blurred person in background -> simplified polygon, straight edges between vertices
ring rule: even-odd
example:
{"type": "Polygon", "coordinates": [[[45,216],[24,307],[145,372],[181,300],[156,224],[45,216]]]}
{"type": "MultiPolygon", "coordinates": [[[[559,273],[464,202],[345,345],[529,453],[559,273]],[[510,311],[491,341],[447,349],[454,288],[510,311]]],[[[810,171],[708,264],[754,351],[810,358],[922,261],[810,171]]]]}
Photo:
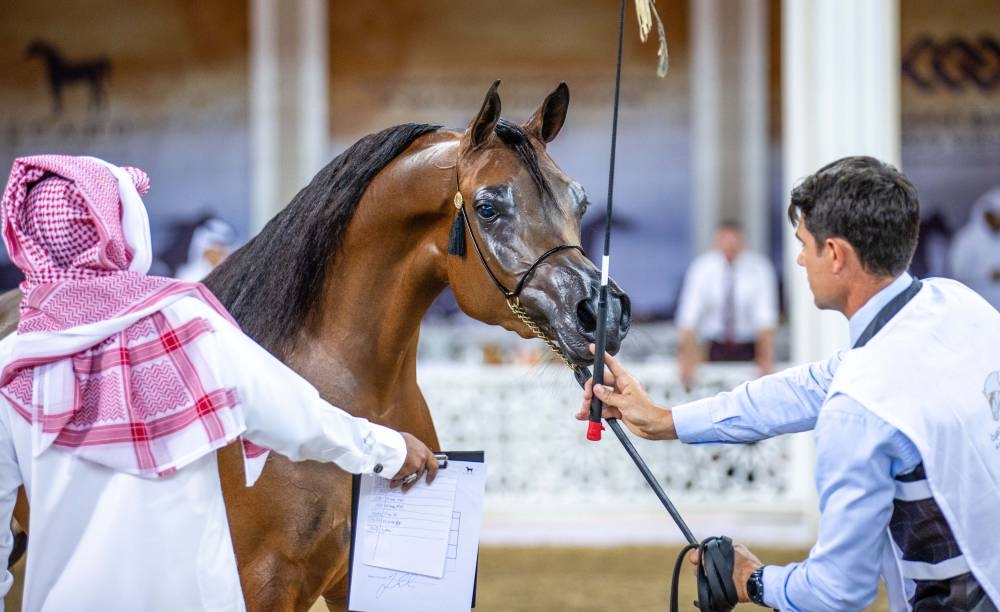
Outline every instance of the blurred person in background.
{"type": "Polygon", "coordinates": [[[675,322],[679,332],[678,357],[681,381],[686,389],[691,390],[697,366],[706,352],[708,361],[756,361],[761,374],[768,374],[774,367],[774,334],[778,319],[776,276],[772,264],[765,256],[745,249],[742,226],[734,221],[722,221],[716,231],[713,249],[697,257],[687,270],[679,300],[675,322]]]}
{"type": "MultiPolygon", "coordinates": [[[[592,390],[605,403],[604,418],[620,418],[632,432],[646,439],[678,439],[689,444],[748,443],[788,433],[815,430],[816,458],[815,474],[820,514],[818,539],[806,560],[782,566],[764,565],[744,545],[737,545],[733,578],[740,600],[778,609],[817,612],[862,610],[875,599],[880,574],[886,582],[891,610],[996,612],[1000,603],[1000,561],[994,536],[1000,513],[1000,314],[968,287],[949,279],[916,280],[906,272],[917,243],[919,205],[914,185],[894,167],[869,157],[848,157],[832,163],[802,181],[793,191],[788,212],[802,247],[798,256],[818,308],[836,310],[848,318],[852,347],[822,361],[795,367],[744,384],[733,391],[668,409],[657,406],[619,362],[608,355],[606,381],[592,390]]],[[[587,420],[591,395],[589,380],[578,419],[587,420]]]]}
{"type": "Polygon", "coordinates": [[[235,230],[229,223],[218,217],[211,216],[204,219],[194,227],[187,253],[187,261],[178,268],[175,275],[179,280],[194,281],[199,281],[203,279],[231,253],[237,245],[237,239],[235,230]]]}
{"type": "Polygon", "coordinates": [[[965,284],[985,298],[995,308],[1000,310],[1000,187],[995,187],[984,194],[978,199],[971,210],[969,222],[957,232],[950,253],[951,274],[956,279],[965,284]]]}

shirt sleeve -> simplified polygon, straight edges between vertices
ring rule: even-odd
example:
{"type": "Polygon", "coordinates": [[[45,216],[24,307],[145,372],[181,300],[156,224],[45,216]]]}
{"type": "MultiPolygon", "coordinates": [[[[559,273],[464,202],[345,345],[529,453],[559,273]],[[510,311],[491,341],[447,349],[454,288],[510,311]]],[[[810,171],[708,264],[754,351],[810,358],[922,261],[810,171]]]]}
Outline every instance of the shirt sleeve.
{"type": "Polygon", "coordinates": [[[697,329],[700,319],[703,315],[704,299],[702,295],[701,283],[703,262],[702,258],[697,258],[692,263],[685,274],[676,310],[675,323],[678,329],[697,329]]]}
{"type": "Polygon", "coordinates": [[[821,513],[818,539],[806,561],[782,566],[766,566],[763,575],[765,604],[780,610],[799,610],[813,612],[862,610],[876,598],[883,548],[888,542],[885,534],[892,513],[895,488],[894,477],[919,463],[919,453],[903,434],[847,396],[838,393],[828,401],[816,424],[817,460],[817,483],[821,513]]]}
{"type": "Polygon", "coordinates": [[[312,460],[335,463],[350,473],[374,473],[390,479],[401,469],[406,457],[405,441],[400,433],[349,414],[323,400],[315,387],[207,306],[198,301],[184,300],[184,309],[197,309],[197,316],[209,318],[215,330],[214,337],[220,357],[239,356],[228,360],[234,367],[221,368],[219,373],[226,385],[236,388],[244,414],[246,429],[243,435],[249,441],[277,452],[295,461],[312,460]]]}
{"type": "Polygon", "coordinates": [[[0,612],[4,610],[4,598],[9,591],[13,584],[13,577],[6,567],[6,562],[11,552],[13,545],[13,535],[10,529],[11,520],[17,497],[17,492],[22,483],[21,475],[17,460],[13,441],[7,420],[10,411],[5,398],[0,397],[0,404],[7,414],[0,417],[0,557],[4,564],[2,574],[0,578],[0,612]]]}
{"type": "Polygon", "coordinates": [[[767,257],[761,256],[759,264],[759,285],[757,289],[757,298],[754,310],[754,325],[757,332],[776,328],[778,320],[777,293],[777,282],[774,269],[767,257]]]}
{"type": "Polygon", "coordinates": [[[791,368],[745,383],[729,392],[677,406],[671,410],[679,440],[691,444],[716,443],[740,443],[753,442],[783,434],[806,431],[813,428],[843,354],[839,353],[827,360],[791,368]]]}

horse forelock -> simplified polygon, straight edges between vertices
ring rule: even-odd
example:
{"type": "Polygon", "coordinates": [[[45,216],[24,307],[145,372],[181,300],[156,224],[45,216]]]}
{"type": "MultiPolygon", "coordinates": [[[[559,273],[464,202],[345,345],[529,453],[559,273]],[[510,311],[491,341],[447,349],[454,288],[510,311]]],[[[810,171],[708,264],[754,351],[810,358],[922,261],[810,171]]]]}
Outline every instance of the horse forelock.
{"type": "Polygon", "coordinates": [[[515,151],[518,157],[524,165],[543,198],[547,196],[550,200],[555,198],[548,181],[542,172],[538,153],[532,144],[529,136],[521,126],[502,118],[496,123],[495,132],[502,142],[515,151]]]}

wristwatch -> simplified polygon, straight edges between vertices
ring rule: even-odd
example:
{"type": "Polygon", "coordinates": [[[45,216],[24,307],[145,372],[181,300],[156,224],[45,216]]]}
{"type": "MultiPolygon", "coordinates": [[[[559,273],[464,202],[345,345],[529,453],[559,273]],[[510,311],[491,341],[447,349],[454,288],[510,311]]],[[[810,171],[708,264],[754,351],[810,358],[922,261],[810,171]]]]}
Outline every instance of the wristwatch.
{"type": "Polygon", "coordinates": [[[764,595],[763,574],[764,566],[762,565],[753,570],[748,579],[746,585],[747,594],[751,602],[761,606],[765,606],[764,601],[764,595]]]}

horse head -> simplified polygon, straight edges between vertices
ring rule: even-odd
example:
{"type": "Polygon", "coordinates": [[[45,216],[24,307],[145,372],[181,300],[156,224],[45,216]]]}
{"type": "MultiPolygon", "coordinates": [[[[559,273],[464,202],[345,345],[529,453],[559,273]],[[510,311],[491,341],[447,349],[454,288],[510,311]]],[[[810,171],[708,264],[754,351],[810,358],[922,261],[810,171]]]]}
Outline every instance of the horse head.
{"type": "MultiPolygon", "coordinates": [[[[452,227],[452,238],[469,239],[465,255],[448,257],[447,276],[459,306],[472,317],[504,327],[528,338],[536,333],[528,327],[532,323],[576,365],[593,361],[587,345],[595,341],[600,272],[579,248],[581,221],[589,203],[580,183],[567,176],[549,156],[545,146],[557,136],[565,121],[570,91],[561,83],[544,101],[528,121],[520,125],[502,119],[498,80],[488,91],[480,110],[460,139],[456,173],[458,211],[452,227]]],[[[609,282],[607,349],[616,353],[630,325],[630,301],[614,281],[609,282]]]]}
{"type": "Polygon", "coordinates": [[[26,47],[24,55],[25,59],[29,59],[35,57],[47,58],[55,55],[55,48],[50,44],[38,39],[35,39],[26,47]]]}

